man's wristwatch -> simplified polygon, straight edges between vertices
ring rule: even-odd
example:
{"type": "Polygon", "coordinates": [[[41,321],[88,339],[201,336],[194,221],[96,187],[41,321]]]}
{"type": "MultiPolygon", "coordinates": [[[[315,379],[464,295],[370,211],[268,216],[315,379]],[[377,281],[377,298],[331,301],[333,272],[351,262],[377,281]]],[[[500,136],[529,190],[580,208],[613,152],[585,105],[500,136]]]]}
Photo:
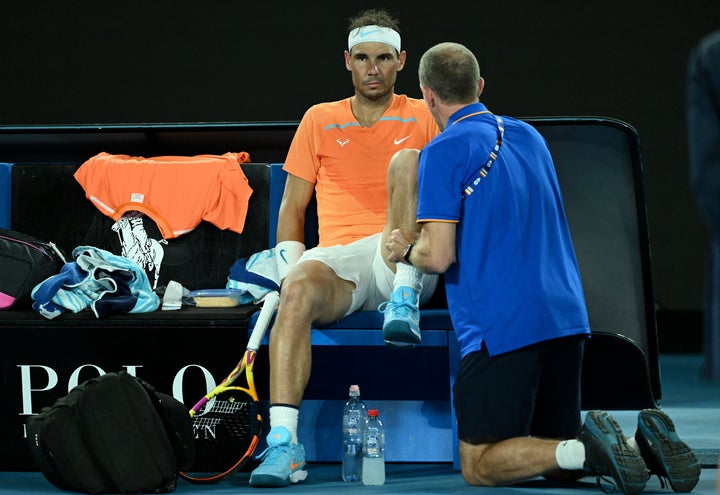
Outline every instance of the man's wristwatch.
{"type": "Polygon", "coordinates": [[[415,244],[416,243],[412,243],[408,244],[404,251],[403,256],[403,260],[407,263],[412,265],[411,261],[410,260],[411,253],[415,244]]]}

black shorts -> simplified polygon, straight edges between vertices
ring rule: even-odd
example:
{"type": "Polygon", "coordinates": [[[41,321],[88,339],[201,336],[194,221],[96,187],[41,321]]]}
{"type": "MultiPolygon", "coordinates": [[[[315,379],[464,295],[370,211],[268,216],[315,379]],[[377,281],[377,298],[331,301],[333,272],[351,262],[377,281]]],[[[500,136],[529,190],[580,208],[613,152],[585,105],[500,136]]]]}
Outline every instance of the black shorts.
{"type": "Polygon", "coordinates": [[[581,426],[580,412],[581,404],[580,399],[582,360],[586,335],[579,335],[544,341],[521,349],[490,357],[484,344],[481,351],[470,353],[461,360],[459,371],[453,386],[453,396],[459,439],[472,444],[491,443],[510,438],[530,436],[553,439],[567,439],[576,437],[581,426]]]}

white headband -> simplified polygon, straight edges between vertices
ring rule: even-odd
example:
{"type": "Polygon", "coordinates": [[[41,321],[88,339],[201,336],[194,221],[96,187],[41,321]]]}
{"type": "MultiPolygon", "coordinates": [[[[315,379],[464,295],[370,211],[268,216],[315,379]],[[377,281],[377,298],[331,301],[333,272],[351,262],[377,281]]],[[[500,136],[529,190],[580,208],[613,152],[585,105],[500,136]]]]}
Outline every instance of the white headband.
{"type": "Polygon", "coordinates": [[[384,43],[393,47],[399,52],[401,51],[401,41],[400,34],[396,31],[390,28],[373,25],[368,25],[352,30],[348,36],[348,52],[357,44],[365,42],[377,42],[384,43]]]}

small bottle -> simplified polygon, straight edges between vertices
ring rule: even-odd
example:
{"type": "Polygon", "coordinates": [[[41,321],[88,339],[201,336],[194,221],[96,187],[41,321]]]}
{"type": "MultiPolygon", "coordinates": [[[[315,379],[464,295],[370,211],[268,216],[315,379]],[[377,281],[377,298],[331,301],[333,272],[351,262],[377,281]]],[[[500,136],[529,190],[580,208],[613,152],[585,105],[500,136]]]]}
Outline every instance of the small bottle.
{"type": "Polygon", "coordinates": [[[384,458],[385,436],[383,422],[378,418],[378,409],[372,409],[368,411],[368,417],[364,427],[362,453],[363,451],[362,474],[362,482],[366,485],[383,485],[385,481],[385,465],[384,458]]]}
{"type": "Polygon", "coordinates": [[[343,444],[342,467],[342,477],[345,482],[357,482],[361,480],[362,462],[362,455],[363,429],[367,412],[367,408],[360,398],[360,390],[358,385],[351,385],[349,391],[349,397],[344,407],[343,416],[343,444]]]}

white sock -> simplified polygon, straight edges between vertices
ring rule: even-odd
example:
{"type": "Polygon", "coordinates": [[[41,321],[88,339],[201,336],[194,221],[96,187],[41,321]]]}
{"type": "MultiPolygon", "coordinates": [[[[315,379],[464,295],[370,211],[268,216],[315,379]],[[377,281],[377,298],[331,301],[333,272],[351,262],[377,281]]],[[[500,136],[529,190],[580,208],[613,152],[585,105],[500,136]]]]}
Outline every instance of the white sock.
{"type": "Polygon", "coordinates": [[[292,406],[282,405],[272,405],[269,407],[270,423],[270,427],[282,426],[288,429],[292,437],[292,443],[298,443],[297,432],[299,412],[298,408],[292,406]]]}
{"type": "Polygon", "coordinates": [[[585,447],[579,440],[574,439],[570,440],[562,441],[556,447],[555,455],[557,463],[561,469],[570,470],[580,470],[584,468],[585,456],[585,447]]]}
{"type": "Polygon", "coordinates": [[[404,286],[412,288],[419,293],[422,289],[422,273],[414,266],[404,263],[397,263],[396,268],[396,273],[394,279],[394,288],[398,288],[400,286],[404,286]]]}

